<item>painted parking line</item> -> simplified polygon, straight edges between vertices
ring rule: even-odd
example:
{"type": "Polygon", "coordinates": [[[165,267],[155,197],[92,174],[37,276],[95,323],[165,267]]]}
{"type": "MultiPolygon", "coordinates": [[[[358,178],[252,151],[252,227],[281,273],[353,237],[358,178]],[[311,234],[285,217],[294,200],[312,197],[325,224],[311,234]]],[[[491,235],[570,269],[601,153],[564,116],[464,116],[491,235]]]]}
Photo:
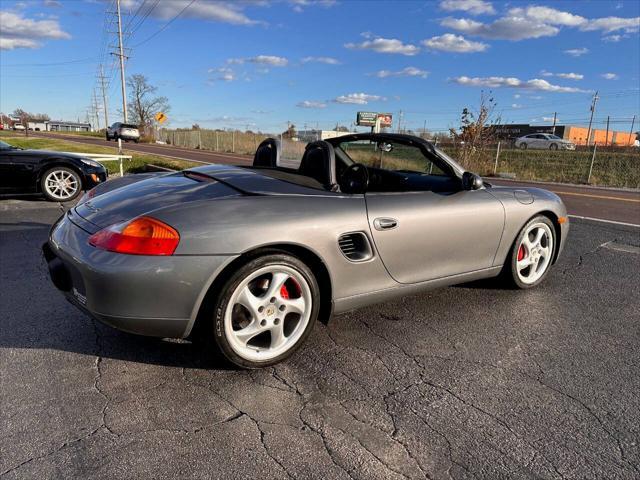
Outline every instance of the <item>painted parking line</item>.
{"type": "Polygon", "coordinates": [[[616,221],[596,218],[569,214],[568,217],[576,219],[592,221],[618,225],[625,226],[640,228],[640,225],[631,223],[616,221]]]}

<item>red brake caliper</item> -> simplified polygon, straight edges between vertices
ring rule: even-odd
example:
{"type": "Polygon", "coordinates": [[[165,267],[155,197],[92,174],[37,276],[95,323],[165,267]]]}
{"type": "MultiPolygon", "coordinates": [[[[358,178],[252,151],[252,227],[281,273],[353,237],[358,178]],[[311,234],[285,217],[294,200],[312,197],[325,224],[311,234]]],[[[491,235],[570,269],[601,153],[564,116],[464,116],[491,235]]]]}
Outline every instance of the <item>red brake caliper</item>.
{"type": "Polygon", "coordinates": [[[523,260],[525,257],[525,249],[524,245],[520,245],[518,252],[517,259],[519,261],[523,260]]]}
{"type": "Polygon", "coordinates": [[[289,298],[289,293],[285,284],[283,284],[280,290],[280,295],[283,299],[288,300],[289,298]]]}

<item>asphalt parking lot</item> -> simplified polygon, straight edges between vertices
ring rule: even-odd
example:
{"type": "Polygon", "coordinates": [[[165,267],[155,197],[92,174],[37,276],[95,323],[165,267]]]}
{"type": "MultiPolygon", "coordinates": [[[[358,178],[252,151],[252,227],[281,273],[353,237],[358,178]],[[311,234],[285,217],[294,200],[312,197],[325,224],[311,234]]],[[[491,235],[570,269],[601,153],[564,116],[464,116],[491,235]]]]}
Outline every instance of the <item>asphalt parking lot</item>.
{"type": "Polygon", "coordinates": [[[326,326],[319,323],[309,341],[292,359],[274,368],[249,372],[228,369],[194,344],[131,336],[91,321],[63,299],[51,284],[39,250],[51,224],[61,213],[60,206],[32,198],[0,200],[0,478],[350,478],[363,479],[418,478],[639,478],[640,472],[640,228],[574,221],[565,254],[541,287],[527,291],[507,291],[485,283],[446,288],[336,317],[326,326]]]}

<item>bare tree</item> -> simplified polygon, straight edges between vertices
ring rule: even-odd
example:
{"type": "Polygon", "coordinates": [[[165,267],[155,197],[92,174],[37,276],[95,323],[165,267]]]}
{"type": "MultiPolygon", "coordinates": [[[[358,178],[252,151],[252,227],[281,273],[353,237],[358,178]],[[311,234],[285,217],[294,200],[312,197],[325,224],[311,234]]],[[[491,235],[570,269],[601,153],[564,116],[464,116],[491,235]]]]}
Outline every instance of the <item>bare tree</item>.
{"type": "Polygon", "coordinates": [[[170,108],[167,97],[161,96],[155,96],[157,88],[149,83],[148,79],[144,75],[134,74],[127,79],[127,86],[129,94],[128,110],[130,114],[130,121],[142,128],[153,124],[154,115],[159,112],[166,113],[170,108]]]}
{"type": "Polygon", "coordinates": [[[458,157],[460,161],[464,164],[474,160],[486,150],[496,139],[495,124],[499,123],[499,118],[494,118],[494,111],[497,104],[492,96],[491,92],[486,93],[482,91],[481,95],[479,108],[475,112],[468,108],[463,109],[461,117],[461,125],[459,129],[450,128],[450,136],[455,143],[460,146],[458,157]]]}

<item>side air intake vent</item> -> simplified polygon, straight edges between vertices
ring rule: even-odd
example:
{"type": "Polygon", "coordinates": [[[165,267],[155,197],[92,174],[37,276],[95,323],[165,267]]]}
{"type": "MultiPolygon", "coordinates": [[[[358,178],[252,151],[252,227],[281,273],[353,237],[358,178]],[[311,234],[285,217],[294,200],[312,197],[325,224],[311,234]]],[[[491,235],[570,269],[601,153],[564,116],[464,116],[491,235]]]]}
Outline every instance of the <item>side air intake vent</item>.
{"type": "Polygon", "coordinates": [[[352,262],[359,262],[369,260],[373,255],[371,245],[366,235],[361,232],[356,232],[354,233],[349,233],[341,235],[338,240],[339,247],[345,257],[352,262]]]}

